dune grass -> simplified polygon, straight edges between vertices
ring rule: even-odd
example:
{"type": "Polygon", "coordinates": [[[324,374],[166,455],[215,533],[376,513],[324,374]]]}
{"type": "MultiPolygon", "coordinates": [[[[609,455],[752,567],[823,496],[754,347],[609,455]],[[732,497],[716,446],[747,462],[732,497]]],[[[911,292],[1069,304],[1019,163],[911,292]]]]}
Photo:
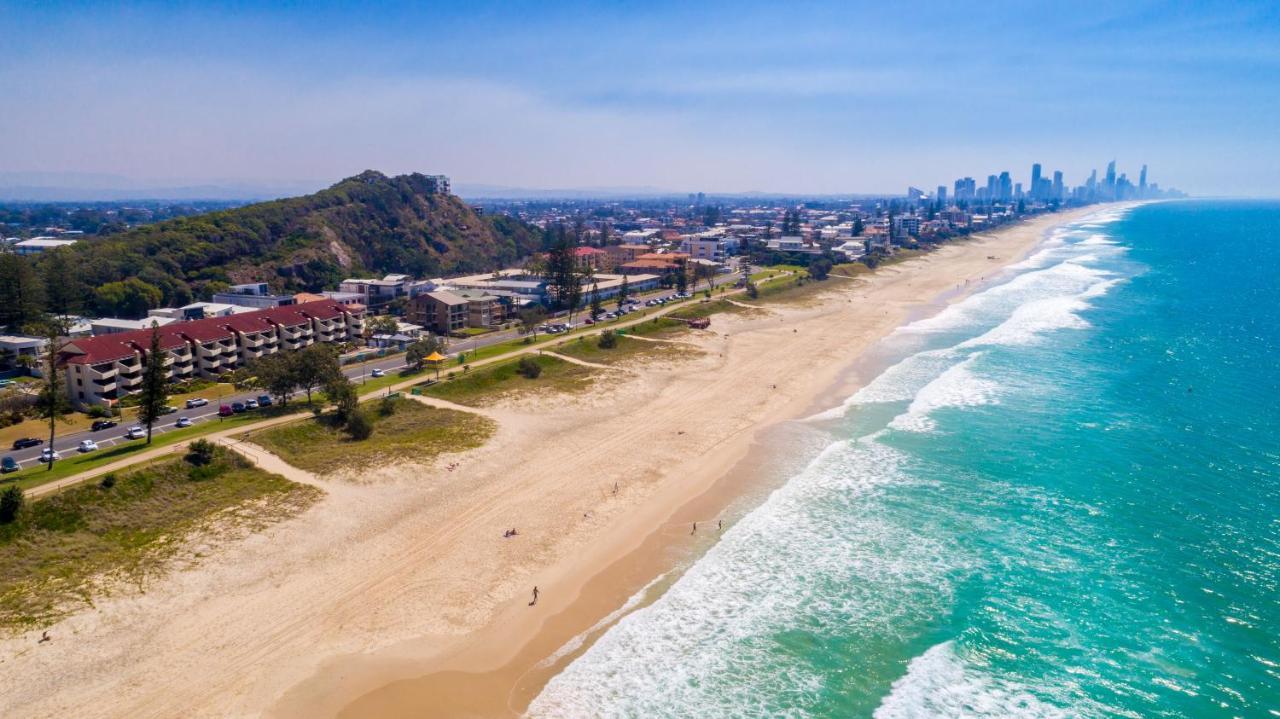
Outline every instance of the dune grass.
{"type": "Polygon", "coordinates": [[[321,491],[260,470],[238,455],[222,448],[215,448],[212,462],[199,468],[180,457],[147,464],[117,475],[111,487],[101,482],[77,486],[36,502],[27,500],[14,522],[0,526],[0,630],[23,630],[51,622],[66,613],[85,605],[120,582],[138,585],[164,570],[167,560],[179,552],[187,536],[215,518],[255,527],[296,513],[318,498],[321,491]]]}
{"type": "Polygon", "coordinates": [[[578,392],[588,389],[592,384],[596,370],[544,355],[528,354],[542,369],[537,378],[530,379],[518,371],[519,359],[498,363],[465,373],[455,370],[452,379],[443,378],[439,383],[421,388],[423,394],[470,406],[485,406],[500,400],[533,395],[550,395],[561,392],[578,392]]]}
{"type": "Polygon", "coordinates": [[[624,335],[618,336],[615,347],[605,348],[600,347],[600,337],[596,335],[579,337],[552,348],[557,353],[590,362],[608,365],[623,365],[628,363],[655,360],[669,361],[692,358],[702,354],[701,350],[688,344],[661,342],[650,342],[629,338],[624,335]]]}
{"type": "Polygon", "coordinates": [[[241,437],[264,447],[296,467],[318,474],[322,474],[406,460],[428,462],[445,453],[463,451],[483,444],[493,433],[495,426],[488,418],[471,413],[430,407],[418,401],[402,398],[369,401],[361,409],[373,423],[373,434],[365,440],[354,440],[335,422],[332,413],[247,433],[241,437]]]}

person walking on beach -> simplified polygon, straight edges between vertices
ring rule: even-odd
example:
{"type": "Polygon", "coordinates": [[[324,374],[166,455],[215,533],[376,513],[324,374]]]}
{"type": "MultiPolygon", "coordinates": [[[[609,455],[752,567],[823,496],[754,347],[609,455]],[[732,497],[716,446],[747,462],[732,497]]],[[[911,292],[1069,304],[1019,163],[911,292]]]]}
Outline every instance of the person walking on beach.
{"type": "Polygon", "coordinates": [[[532,600],[529,604],[529,606],[533,606],[537,603],[539,595],[539,591],[537,586],[535,585],[532,592],[532,600]]]}
{"type": "Polygon", "coordinates": [[[697,523],[695,520],[692,525],[691,535],[695,534],[697,530],[697,523]]]}
{"type": "Polygon", "coordinates": [[[722,531],[723,527],[723,519],[719,520],[718,521],[717,532],[722,531]]]}

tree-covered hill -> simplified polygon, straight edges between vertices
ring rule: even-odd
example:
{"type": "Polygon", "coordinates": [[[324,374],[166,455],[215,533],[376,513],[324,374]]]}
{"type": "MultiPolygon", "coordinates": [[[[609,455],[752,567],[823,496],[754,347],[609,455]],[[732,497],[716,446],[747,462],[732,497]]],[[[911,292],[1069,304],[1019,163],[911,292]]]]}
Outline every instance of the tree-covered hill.
{"type": "MultiPolygon", "coordinates": [[[[89,238],[72,247],[66,261],[76,276],[69,278],[73,295],[83,295],[82,308],[108,311],[103,305],[115,291],[156,296],[133,279],[159,290],[159,305],[178,305],[203,298],[229,284],[264,280],[279,292],[331,288],[344,277],[396,272],[428,277],[452,273],[489,271],[542,248],[542,231],[510,217],[478,215],[457,196],[430,192],[426,176],[415,174],[391,177],[369,170],[314,194],[165,221],[98,238],[89,238]],[[98,290],[111,284],[105,299],[98,290]]],[[[41,275],[50,257],[40,257],[35,262],[41,275]]]]}

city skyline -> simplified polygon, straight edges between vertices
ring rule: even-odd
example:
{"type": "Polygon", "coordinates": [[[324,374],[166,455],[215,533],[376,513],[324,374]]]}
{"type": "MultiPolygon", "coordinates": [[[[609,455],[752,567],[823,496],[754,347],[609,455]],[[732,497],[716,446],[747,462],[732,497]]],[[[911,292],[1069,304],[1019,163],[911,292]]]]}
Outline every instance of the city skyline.
{"type": "Polygon", "coordinates": [[[1094,168],[1094,156],[1159,167],[1162,182],[1198,195],[1280,196],[1274,126],[1280,19],[1274,7],[1259,3],[1174,9],[1152,4],[1049,7],[1030,15],[1014,4],[960,10],[925,4],[912,13],[811,4],[787,10],[762,6],[610,6],[562,3],[523,6],[413,7],[385,3],[377,14],[334,3],[302,9],[247,2],[234,11],[142,3],[130,7],[52,2],[4,10],[9,47],[0,82],[16,111],[0,115],[0,172],[11,186],[36,174],[119,176],[124,184],[226,184],[313,189],[362,171],[447,173],[459,184],[542,189],[620,188],[731,193],[888,194],[973,173],[977,167],[1015,168],[1037,159],[1075,185],[1094,168]]]}

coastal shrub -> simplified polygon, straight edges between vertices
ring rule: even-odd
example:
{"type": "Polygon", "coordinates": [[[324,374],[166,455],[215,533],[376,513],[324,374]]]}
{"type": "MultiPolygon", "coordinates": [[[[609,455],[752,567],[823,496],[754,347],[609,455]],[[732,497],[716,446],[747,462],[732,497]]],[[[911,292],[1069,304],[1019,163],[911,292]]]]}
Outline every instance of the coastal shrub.
{"type": "Polygon", "coordinates": [[[11,485],[0,494],[0,524],[8,524],[13,522],[16,518],[23,505],[25,499],[22,489],[16,485],[11,485]]]}
{"type": "Polygon", "coordinates": [[[104,405],[92,405],[87,412],[87,414],[90,418],[97,419],[104,418],[110,416],[110,409],[104,405]]]}
{"type": "Polygon", "coordinates": [[[216,449],[213,443],[205,439],[197,439],[188,446],[188,451],[185,457],[187,462],[197,467],[201,467],[210,464],[214,460],[216,449]]]}
{"type": "Polygon", "coordinates": [[[115,486],[118,477],[113,473],[107,473],[99,483],[99,486],[104,489],[110,489],[115,486]]]}
{"type": "Polygon", "coordinates": [[[528,379],[537,379],[540,375],[542,371],[541,365],[532,357],[528,355],[523,355],[519,361],[517,368],[518,373],[528,379]]]}
{"type": "Polygon", "coordinates": [[[759,298],[759,290],[756,284],[752,282],[748,282],[745,289],[747,297],[754,300],[759,298]]]}
{"type": "Polygon", "coordinates": [[[373,424],[364,412],[357,411],[353,413],[347,422],[345,428],[348,434],[353,440],[360,441],[368,439],[373,434],[373,424]]]}
{"type": "Polygon", "coordinates": [[[617,347],[617,334],[612,330],[606,330],[602,332],[598,341],[598,347],[602,349],[611,349],[617,347]]]}
{"type": "Polygon", "coordinates": [[[380,400],[379,407],[379,414],[383,417],[388,417],[394,414],[396,410],[396,399],[390,396],[385,396],[380,400]]]}

